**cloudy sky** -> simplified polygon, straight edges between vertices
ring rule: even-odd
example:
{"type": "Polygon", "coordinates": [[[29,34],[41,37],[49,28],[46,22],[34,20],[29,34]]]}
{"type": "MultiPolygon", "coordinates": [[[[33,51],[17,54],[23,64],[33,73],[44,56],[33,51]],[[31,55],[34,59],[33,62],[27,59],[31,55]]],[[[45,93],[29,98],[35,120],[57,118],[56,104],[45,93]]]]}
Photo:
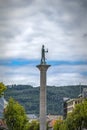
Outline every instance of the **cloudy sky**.
{"type": "Polygon", "coordinates": [[[41,55],[41,48],[44,43],[46,49],[47,47],[49,51],[46,55],[47,63],[51,65],[47,73],[47,84],[50,85],[60,86],[65,85],[79,84],[79,83],[83,84],[87,84],[87,0],[0,0],[0,82],[4,82],[6,84],[30,84],[34,86],[39,86],[39,70],[35,67],[40,63],[41,55]]]}

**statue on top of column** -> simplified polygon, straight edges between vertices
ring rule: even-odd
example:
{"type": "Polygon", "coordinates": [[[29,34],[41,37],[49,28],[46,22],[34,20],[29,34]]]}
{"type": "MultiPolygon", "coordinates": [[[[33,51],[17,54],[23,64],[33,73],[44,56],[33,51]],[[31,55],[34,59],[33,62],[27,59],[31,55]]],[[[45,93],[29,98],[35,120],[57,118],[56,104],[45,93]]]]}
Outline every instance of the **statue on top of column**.
{"type": "Polygon", "coordinates": [[[48,52],[48,50],[45,50],[44,45],[42,45],[41,56],[41,64],[46,64],[45,52],[46,54],[48,52]]]}

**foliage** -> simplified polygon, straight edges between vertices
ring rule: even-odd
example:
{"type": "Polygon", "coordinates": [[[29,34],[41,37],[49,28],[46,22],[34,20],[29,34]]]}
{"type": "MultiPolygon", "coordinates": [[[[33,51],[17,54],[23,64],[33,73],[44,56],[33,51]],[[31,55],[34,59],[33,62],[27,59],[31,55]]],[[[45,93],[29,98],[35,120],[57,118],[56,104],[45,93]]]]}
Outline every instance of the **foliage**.
{"type": "Polygon", "coordinates": [[[61,127],[62,121],[61,120],[57,120],[55,124],[54,125],[54,130],[60,130],[60,125],[61,127]]]}
{"type": "Polygon", "coordinates": [[[1,95],[3,91],[4,93],[4,89],[5,91],[6,89],[5,85],[1,82],[0,83],[0,95],[1,95]]]}
{"type": "Polygon", "coordinates": [[[83,102],[79,104],[76,105],[75,108],[72,113],[67,116],[66,123],[69,129],[70,130],[78,129],[87,128],[87,100],[83,100],[83,102]]]}
{"type": "Polygon", "coordinates": [[[60,129],[58,130],[69,130],[67,123],[64,121],[60,124],[60,129]]]}
{"type": "Polygon", "coordinates": [[[29,123],[29,125],[28,130],[39,130],[39,122],[37,121],[33,121],[29,123]]]}
{"type": "Polygon", "coordinates": [[[54,126],[54,130],[59,130],[60,126],[61,125],[56,123],[54,126]]]}
{"type": "Polygon", "coordinates": [[[72,113],[71,113],[67,116],[66,120],[65,120],[62,122],[57,121],[54,127],[54,130],[76,130],[84,128],[87,128],[87,99],[85,100],[83,100],[83,102],[79,104],[76,105],[75,108],[72,113]]]}
{"type": "Polygon", "coordinates": [[[71,116],[73,117],[73,121],[74,127],[75,125],[77,129],[79,127],[83,127],[87,128],[87,100],[84,100],[83,102],[77,105],[76,106],[74,110],[75,111],[73,111],[71,116]]]}
{"type": "Polygon", "coordinates": [[[11,129],[16,130],[26,130],[26,126],[28,122],[25,112],[24,108],[16,101],[12,98],[10,98],[7,106],[4,113],[4,116],[6,120],[7,125],[9,129],[9,130],[13,130],[11,129]]]}
{"type": "MultiPolygon", "coordinates": [[[[7,86],[7,90],[5,92],[5,97],[7,101],[10,98],[8,97],[12,97],[16,100],[22,105],[24,106],[27,113],[32,114],[32,113],[39,114],[39,101],[40,87],[33,87],[29,85],[10,85],[12,86],[7,86]]],[[[53,114],[58,115],[56,114],[61,114],[63,113],[62,109],[63,99],[64,97],[73,98],[77,97],[80,93],[80,85],[76,85],[78,86],[64,86],[60,87],[54,86],[47,86],[47,114],[53,114]]],[[[82,85],[82,88],[87,87],[87,86],[82,85]]]]}

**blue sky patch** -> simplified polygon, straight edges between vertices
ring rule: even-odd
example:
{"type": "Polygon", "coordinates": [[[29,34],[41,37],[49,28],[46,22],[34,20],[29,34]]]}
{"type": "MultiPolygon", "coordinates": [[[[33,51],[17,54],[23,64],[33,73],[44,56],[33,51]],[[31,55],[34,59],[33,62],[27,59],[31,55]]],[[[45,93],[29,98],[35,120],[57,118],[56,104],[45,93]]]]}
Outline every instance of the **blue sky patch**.
{"type": "MultiPolygon", "coordinates": [[[[18,66],[22,66],[31,65],[35,65],[40,64],[40,61],[39,60],[35,60],[23,59],[7,59],[3,60],[0,60],[0,65],[9,66],[13,67],[18,66]]],[[[52,61],[47,61],[47,64],[54,65],[52,66],[59,65],[87,65],[87,61],[54,61],[50,60],[52,61]]]]}

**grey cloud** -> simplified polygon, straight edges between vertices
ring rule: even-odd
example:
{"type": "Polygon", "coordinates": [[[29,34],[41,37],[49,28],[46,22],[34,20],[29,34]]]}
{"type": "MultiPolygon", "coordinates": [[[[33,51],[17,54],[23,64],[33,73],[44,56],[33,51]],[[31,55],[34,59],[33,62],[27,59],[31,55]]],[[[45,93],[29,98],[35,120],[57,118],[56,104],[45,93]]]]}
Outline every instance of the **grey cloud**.
{"type": "MultiPolygon", "coordinates": [[[[48,59],[65,60],[71,60],[69,61],[76,60],[87,60],[87,49],[86,51],[87,45],[87,40],[86,36],[87,28],[87,1],[85,0],[35,0],[31,1],[27,0],[1,0],[0,3],[0,49],[1,55],[0,53],[0,58],[17,58],[15,57],[21,58],[36,59],[40,59],[40,50],[43,43],[44,43],[47,48],[49,48],[48,59]]],[[[77,72],[74,79],[79,77],[83,79],[83,77],[77,72]]],[[[69,78],[69,74],[66,74],[65,75],[56,75],[58,76],[63,76],[63,80],[65,83],[66,77],[64,76],[68,75],[69,78]]],[[[56,80],[54,75],[49,79],[49,83],[52,79],[56,80]]],[[[13,75],[13,79],[16,81],[15,78],[13,75]]],[[[21,80],[24,77],[22,76],[21,80]]],[[[61,77],[60,78],[61,81],[61,77]]]]}
{"type": "Polygon", "coordinates": [[[87,38],[87,33],[84,33],[83,36],[83,38],[87,38]]]}
{"type": "MultiPolygon", "coordinates": [[[[56,67],[53,66],[49,69],[48,74],[48,80],[47,84],[51,85],[55,85],[59,86],[60,85],[64,85],[79,84],[79,82],[87,84],[87,79],[86,81],[87,76],[84,76],[79,73],[81,72],[86,70],[86,66],[84,65],[85,66],[81,65],[80,65],[78,66],[58,66],[60,67],[56,66],[56,67]],[[68,70],[71,69],[72,69],[73,73],[70,73],[68,70]],[[80,72],[79,71],[80,68],[80,72]],[[63,69],[64,71],[62,71],[63,69]],[[65,71],[66,69],[67,71],[65,71]]],[[[40,85],[39,84],[39,73],[38,69],[34,66],[34,67],[30,65],[26,65],[28,66],[20,67],[15,67],[13,70],[13,67],[9,67],[3,66],[5,67],[1,66],[3,67],[0,66],[0,80],[4,82],[6,84],[10,84],[12,83],[21,84],[19,83],[23,84],[31,82],[36,86],[40,85]]]]}
{"type": "Polygon", "coordinates": [[[0,0],[0,6],[6,8],[7,6],[7,8],[11,7],[12,8],[17,7],[26,6],[31,4],[35,1],[33,0],[0,0]]]}

